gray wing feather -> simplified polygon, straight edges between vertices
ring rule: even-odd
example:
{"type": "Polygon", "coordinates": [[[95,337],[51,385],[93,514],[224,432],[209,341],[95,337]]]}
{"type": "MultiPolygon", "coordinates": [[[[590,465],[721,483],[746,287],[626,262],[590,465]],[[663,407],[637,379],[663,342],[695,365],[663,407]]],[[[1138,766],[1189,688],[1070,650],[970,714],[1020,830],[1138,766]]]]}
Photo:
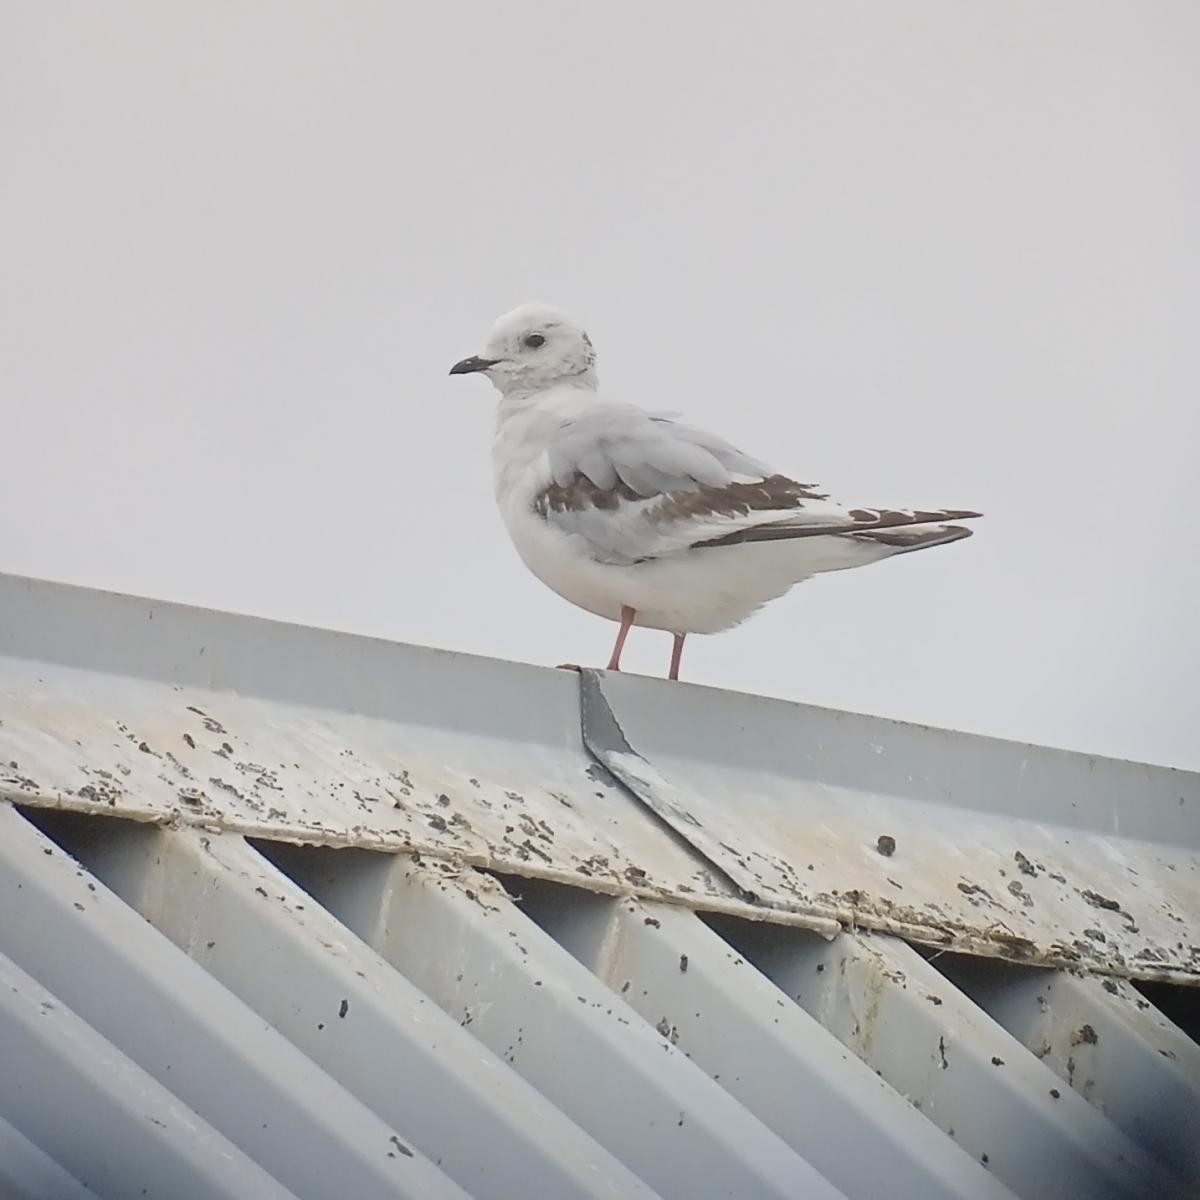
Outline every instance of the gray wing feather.
{"type": "Polygon", "coordinates": [[[772,474],[773,470],[766,464],[746,454],[731,444],[705,430],[665,417],[654,417],[656,423],[668,425],[672,436],[677,440],[690,443],[701,448],[714,458],[731,474],[755,478],[764,478],[772,474]]]}
{"type": "Polygon", "coordinates": [[[615,487],[618,480],[618,473],[613,461],[605,452],[602,444],[596,444],[589,448],[583,449],[579,456],[577,464],[578,473],[584,475],[599,488],[607,490],[615,487]]]}
{"type": "Polygon", "coordinates": [[[612,489],[619,482],[639,496],[647,497],[702,487],[721,487],[738,477],[763,478],[768,472],[766,467],[717,437],[663,418],[653,418],[639,409],[615,405],[566,423],[548,447],[551,474],[555,483],[566,488],[577,475],[583,475],[600,489],[612,489]]]}

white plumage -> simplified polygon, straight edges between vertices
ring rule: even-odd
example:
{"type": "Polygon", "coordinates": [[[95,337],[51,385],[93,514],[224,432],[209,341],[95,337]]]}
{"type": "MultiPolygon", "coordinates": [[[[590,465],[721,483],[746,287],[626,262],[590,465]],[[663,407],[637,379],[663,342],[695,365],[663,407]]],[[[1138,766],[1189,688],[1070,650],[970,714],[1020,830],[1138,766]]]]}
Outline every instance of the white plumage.
{"type": "Polygon", "coordinates": [[[979,515],[973,512],[847,508],[828,499],[814,487],[783,476],[719,438],[681,422],[604,396],[598,391],[593,348],[585,332],[560,310],[534,303],[509,312],[495,324],[483,354],[455,364],[451,374],[485,372],[501,392],[492,457],[496,499],[512,540],[525,565],[547,586],[581,608],[622,624],[609,668],[617,670],[624,637],[631,623],[676,634],[671,676],[676,677],[684,635],[727,630],[805,578],[968,537],[970,530],[942,523],[979,515]]]}

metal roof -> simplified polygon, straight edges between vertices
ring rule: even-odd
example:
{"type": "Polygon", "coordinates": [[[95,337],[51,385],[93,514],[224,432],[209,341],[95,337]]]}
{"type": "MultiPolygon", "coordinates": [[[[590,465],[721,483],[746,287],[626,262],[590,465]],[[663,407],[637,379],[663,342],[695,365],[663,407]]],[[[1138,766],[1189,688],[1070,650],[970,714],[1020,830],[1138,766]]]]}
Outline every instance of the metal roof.
{"type": "Polygon", "coordinates": [[[659,681],[547,671],[0,575],[0,1193],[29,1196],[921,1197],[1188,1195],[1200,1184],[1200,1048],[1130,981],[1200,979],[1200,777],[659,681]]]}

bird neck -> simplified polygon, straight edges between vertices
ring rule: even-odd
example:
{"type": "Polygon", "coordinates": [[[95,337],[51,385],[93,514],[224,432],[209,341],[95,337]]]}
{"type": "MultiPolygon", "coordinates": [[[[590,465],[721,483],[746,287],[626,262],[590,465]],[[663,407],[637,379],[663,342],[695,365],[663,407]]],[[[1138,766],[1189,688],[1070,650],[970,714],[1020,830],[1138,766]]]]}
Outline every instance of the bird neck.
{"type": "Polygon", "coordinates": [[[597,379],[593,368],[585,372],[557,380],[552,385],[516,386],[503,389],[497,412],[498,420],[503,421],[506,417],[531,409],[570,409],[590,406],[597,398],[597,379]]]}

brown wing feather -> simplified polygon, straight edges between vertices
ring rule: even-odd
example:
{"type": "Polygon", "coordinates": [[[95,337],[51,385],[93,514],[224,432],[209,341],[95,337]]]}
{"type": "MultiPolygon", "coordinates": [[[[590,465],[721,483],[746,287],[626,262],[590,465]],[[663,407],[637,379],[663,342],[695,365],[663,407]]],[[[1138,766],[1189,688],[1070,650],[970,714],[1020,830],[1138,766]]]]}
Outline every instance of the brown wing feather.
{"type": "Polygon", "coordinates": [[[552,482],[534,497],[534,509],[540,513],[568,511],[579,512],[589,509],[614,510],[620,502],[660,498],[662,503],[653,511],[656,520],[678,520],[693,517],[744,516],[753,511],[779,511],[802,508],[805,500],[826,500],[829,496],[817,490],[815,485],[801,483],[777,474],[755,482],[732,482],[721,487],[697,484],[689,488],[646,495],[635,491],[619,480],[610,488],[597,487],[586,475],[577,473],[566,486],[552,482]]]}

